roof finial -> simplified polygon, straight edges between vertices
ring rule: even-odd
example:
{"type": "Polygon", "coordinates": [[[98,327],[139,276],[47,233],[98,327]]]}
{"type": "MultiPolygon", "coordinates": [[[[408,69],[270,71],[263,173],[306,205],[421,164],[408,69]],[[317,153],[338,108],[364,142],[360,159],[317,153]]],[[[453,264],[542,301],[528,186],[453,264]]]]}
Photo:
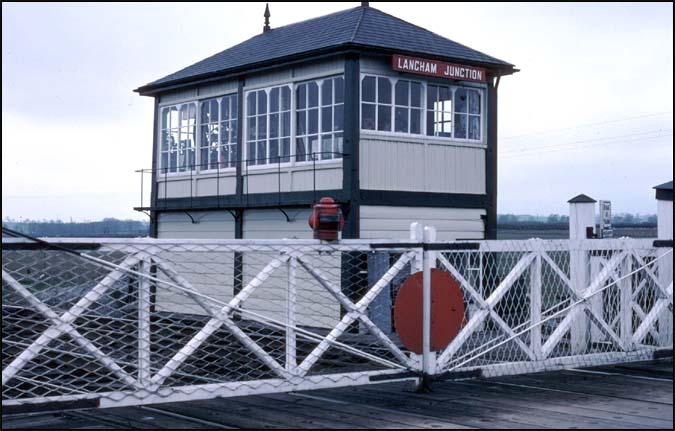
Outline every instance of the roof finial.
{"type": "Polygon", "coordinates": [[[269,5],[270,4],[266,3],[266,7],[264,15],[265,19],[265,24],[263,30],[263,32],[267,32],[271,30],[270,25],[269,19],[270,17],[269,5]]]}
{"type": "Polygon", "coordinates": [[[361,6],[365,8],[368,8],[369,6],[369,2],[361,2],[361,6]]]}

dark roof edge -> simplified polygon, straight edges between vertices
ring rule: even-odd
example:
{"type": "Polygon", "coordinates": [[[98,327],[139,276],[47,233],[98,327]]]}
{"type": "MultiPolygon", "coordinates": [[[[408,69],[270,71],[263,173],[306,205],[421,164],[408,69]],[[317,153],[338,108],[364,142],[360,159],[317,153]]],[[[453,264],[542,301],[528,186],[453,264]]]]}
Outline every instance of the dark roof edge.
{"type": "Polygon", "coordinates": [[[594,199],[584,194],[580,194],[567,201],[569,202],[567,203],[595,203],[598,202],[594,199]]]}
{"type": "Polygon", "coordinates": [[[656,190],[655,194],[655,198],[658,200],[667,201],[673,201],[673,181],[671,181],[652,187],[656,190]]]}
{"type": "MultiPolygon", "coordinates": [[[[383,53],[387,54],[398,53],[409,55],[419,55],[421,54],[402,50],[397,50],[368,45],[364,45],[352,43],[346,43],[339,45],[320,49],[250,64],[244,66],[207,73],[179,79],[154,85],[148,84],[133,90],[141,95],[153,96],[161,92],[199,84],[216,80],[225,79],[244,74],[257,73],[272,65],[276,68],[298,63],[318,58],[349,53],[383,53]]],[[[424,54],[426,58],[471,65],[484,68],[492,72],[494,76],[505,76],[521,71],[511,64],[499,65],[449,57],[444,57],[424,54]]]]}

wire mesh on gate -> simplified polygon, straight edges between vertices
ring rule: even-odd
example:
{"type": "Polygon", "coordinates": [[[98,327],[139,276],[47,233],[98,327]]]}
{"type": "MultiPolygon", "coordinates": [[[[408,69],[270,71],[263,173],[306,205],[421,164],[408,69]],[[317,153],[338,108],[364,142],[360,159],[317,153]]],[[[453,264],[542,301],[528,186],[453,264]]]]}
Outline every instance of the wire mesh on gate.
{"type": "Polygon", "coordinates": [[[392,328],[391,305],[397,286],[410,271],[410,262],[417,255],[408,249],[373,251],[368,242],[353,242],[349,245],[320,245],[318,241],[148,241],[118,240],[92,246],[85,258],[47,247],[40,249],[20,242],[13,245],[3,238],[3,404],[75,399],[97,395],[115,405],[155,402],[187,396],[201,397],[234,395],[260,391],[274,391],[364,381],[372,374],[412,370],[410,355],[398,342],[392,328]]]}
{"type": "Polygon", "coordinates": [[[439,353],[437,366],[444,371],[450,371],[480,368],[484,375],[516,374],[568,367],[578,367],[641,359],[650,359],[655,349],[672,347],[672,248],[653,248],[653,240],[573,240],[482,241],[478,250],[440,251],[437,256],[439,268],[448,271],[459,283],[467,305],[466,324],[445,350],[439,353]]]}
{"type": "MultiPolygon", "coordinates": [[[[388,241],[387,247],[374,246],[372,241],[352,240],[329,244],[306,240],[255,241],[145,240],[59,240],[59,244],[80,251],[83,256],[27,241],[3,239],[3,341],[3,405],[98,398],[101,406],[137,404],[360,384],[411,375],[422,370],[420,357],[407,350],[398,339],[391,311],[400,285],[409,275],[422,269],[422,244],[388,241]]],[[[429,256],[437,268],[447,271],[460,285],[466,310],[464,326],[446,348],[433,354],[435,373],[480,368],[485,375],[511,374],[647,358],[654,350],[672,345],[672,248],[653,248],[651,240],[479,241],[474,248],[435,244],[429,256]]]]}

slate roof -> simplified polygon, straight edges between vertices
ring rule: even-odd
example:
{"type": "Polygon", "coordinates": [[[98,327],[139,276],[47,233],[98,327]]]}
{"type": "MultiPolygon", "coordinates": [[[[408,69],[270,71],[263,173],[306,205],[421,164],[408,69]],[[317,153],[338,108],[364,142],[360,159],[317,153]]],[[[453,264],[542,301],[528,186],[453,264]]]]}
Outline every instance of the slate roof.
{"type": "Polygon", "coordinates": [[[673,182],[671,179],[671,181],[658,185],[652,188],[659,190],[673,190],[673,182]]]}
{"type": "Polygon", "coordinates": [[[573,198],[568,201],[568,203],[593,203],[597,202],[597,201],[590,197],[584,194],[579,194],[573,198]]]}
{"type": "Polygon", "coordinates": [[[515,72],[513,65],[460,44],[371,7],[362,6],[281,27],[262,33],[228,49],[162,78],[140,87],[136,91],[143,93],[169,85],[186,83],[195,80],[262,66],[268,63],[307,54],[325,52],[339,48],[360,48],[385,50],[436,57],[444,60],[467,63],[488,68],[497,69],[507,73],[515,72]]]}

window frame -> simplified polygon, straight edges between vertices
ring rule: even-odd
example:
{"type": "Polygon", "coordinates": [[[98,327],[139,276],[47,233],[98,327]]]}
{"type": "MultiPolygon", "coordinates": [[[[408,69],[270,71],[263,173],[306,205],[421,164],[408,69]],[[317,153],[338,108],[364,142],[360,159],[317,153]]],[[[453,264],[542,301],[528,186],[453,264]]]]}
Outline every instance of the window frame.
{"type": "Polygon", "coordinates": [[[424,79],[416,75],[412,76],[408,74],[388,75],[381,72],[374,72],[366,71],[360,73],[359,88],[359,130],[362,135],[369,135],[387,137],[399,137],[403,140],[428,141],[450,144],[458,144],[472,146],[487,147],[486,135],[487,113],[486,109],[487,103],[486,97],[487,89],[485,85],[431,78],[424,79]],[[400,80],[422,83],[422,121],[420,134],[400,132],[395,132],[395,85],[400,80]],[[426,115],[429,111],[427,107],[428,85],[450,87],[452,95],[452,118],[451,123],[452,137],[447,137],[427,135],[426,115]],[[480,140],[455,137],[455,91],[460,88],[478,90],[480,97],[480,140]],[[377,130],[377,109],[376,107],[375,129],[364,129],[362,123],[362,103],[378,106],[377,81],[378,77],[387,78],[391,81],[392,103],[392,122],[390,131],[377,130]],[[376,86],[375,102],[363,101],[361,88],[364,77],[376,77],[376,86]]]}
{"type": "MultiPolygon", "coordinates": [[[[202,97],[198,97],[182,98],[168,102],[162,102],[158,103],[157,133],[157,167],[155,168],[158,178],[179,177],[190,177],[191,175],[202,174],[206,177],[215,174],[218,172],[230,175],[236,172],[236,164],[238,160],[235,158],[235,166],[217,169],[199,169],[202,163],[201,158],[201,150],[202,146],[201,139],[201,104],[205,101],[233,96],[236,98],[238,104],[242,103],[238,96],[238,92],[230,92],[222,94],[210,95],[202,97]],[[173,107],[179,107],[184,104],[189,104],[191,103],[196,104],[196,110],[195,129],[196,133],[194,151],[194,163],[191,168],[181,172],[177,171],[175,172],[165,171],[165,167],[161,166],[162,162],[162,133],[164,130],[163,117],[162,113],[163,109],[173,107]]],[[[238,135],[236,145],[238,154],[241,154],[242,137],[238,135]]],[[[238,120],[238,113],[235,119],[238,120]]]]}
{"type": "MultiPolygon", "coordinates": [[[[344,90],[344,73],[334,73],[327,75],[300,79],[288,82],[279,82],[266,86],[252,87],[244,90],[243,99],[243,131],[241,139],[243,143],[242,152],[242,167],[247,171],[256,170],[302,167],[317,165],[342,163],[343,158],[320,159],[314,160],[297,161],[296,141],[298,136],[297,131],[296,115],[298,111],[296,95],[298,90],[298,86],[312,82],[316,82],[318,87],[318,111],[317,134],[320,148],[322,134],[328,134],[321,132],[321,109],[328,106],[322,106],[322,97],[321,93],[323,81],[338,78],[343,78],[343,92],[344,90]],[[286,162],[275,162],[264,164],[249,165],[246,161],[248,158],[248,94],[262,90],[267,91],[268,110],[266,115],[268,119],[267,139],[269,142],[269,93],[274,87],[291,86],[291,104],[290,115],[291,119],[290,130],[290,160],[286,162]]],[[[331,106],[334,120],[335,105],[345,105],[345,95],[343,94],[342,102],[335,104],[335,84],[332,85],[333,102],[331,106]]],[[[335,134],[341,133],[344,146],[344,120],[345,114],[343,109],[343,128],[340,132],[333,130],[329,133],[333,136],[333,147],[335,144],[335,134]]],[[[309,136],[305,134],[299,136],[309,136]]]]}
{"type": "MultiPolygon", "coordinates": [[[[199,156],[200,144],[200,101],[193,99],[189,99],[158,105],[158,110],[157,151],[157,169],[158,177],[172,177],[189,176],[196,172],[197,162],[199,156]],[[165,129],[164,125],[163,110],[167,108],[177,108],[179,118],[182,105],[190,105],[195,104],[195,120],[194,127],[195,131],[194,144],[192,148],[195,162],[191,165],[188,164],[185,170],[180,171],[177,162],[176,171],[170,171],[170,156],[167,157],[167,162],[169,166],[162,166],[162,155],[165,151],[162,150],[163,132],[166,130],[172,130],[176,128],[165,129]]],[[[179,134],[182,126],[178,126],[179,134]]],[[[171,154],[170,148],[166,153],[171,154]]],[[[179,119],[179,125],[181,120],[179,119]]]]}

